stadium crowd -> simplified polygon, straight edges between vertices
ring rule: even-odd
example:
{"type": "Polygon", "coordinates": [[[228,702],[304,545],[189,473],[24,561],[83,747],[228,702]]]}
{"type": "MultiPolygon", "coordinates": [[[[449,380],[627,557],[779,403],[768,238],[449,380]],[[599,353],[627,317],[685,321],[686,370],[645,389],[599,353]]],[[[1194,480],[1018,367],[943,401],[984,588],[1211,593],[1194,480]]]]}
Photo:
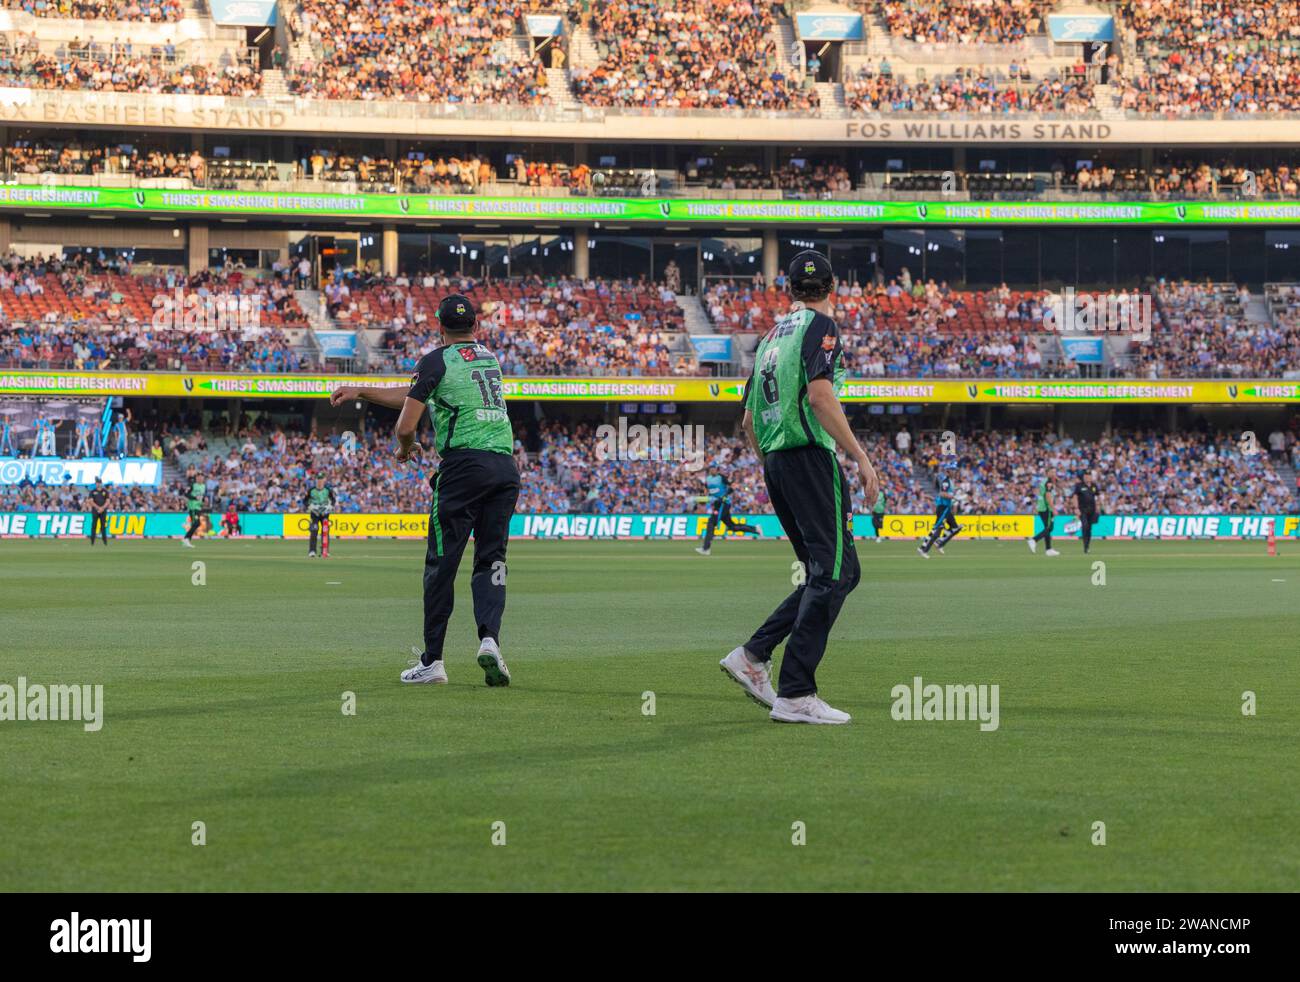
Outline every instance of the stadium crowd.
{"type": "Polygon", "coordinates": [[[974,2],[955,0],[876,0],[868,8],[880,14],[892,36],[920,43],[975,45],[1013,43],[1042,31],[1045,13],[1054,3],[1037,0],[980,0],[974,2]]]}
{"type": "Polygon", "coordinates": [[[1243,314],[1251,296],[1247,288],[1214,283],[1161,282],[1152,293],[1160,319],[1149,339],[1134,343],[1127,374],[1148,378],[1243,377],[1300,378],[1300,329],[1286,316],[1272,318],[1266,323],[1249,323],[1243,314]]]}
{"type": "MultiPolygon", "coordinates": [[[[1048,366],[1028,335],[1041,332],[1043,293],[1012,291],[1004,284],[996,290],[980,293],[955,291],[945,282],[906,278],[874,286],[840,283],[835,299],[835,317],[841,329],[847,374],[852,377],[1049,377],[1069,369],[1069,365],[1048,366]]],[[[703,305],[718,330],[765,333],[789,307],[782,272],[770,290],[755,285],[713,284],[702,296],[703,305]]]]}
{"type": "Polygon", "coordinates": [[[23,257],[13,254],[0,261],[0,366],[15,368],[129,369],[136,370],[203,368],[266,372],[317,370],[320,366],[293,344],[285,331],[306,326],[306,319],[295,298],[287,269],[263,281],[246,275],[236,264],[187,277],[172,267],[135,275],[128,263],[79,252],[69,258],[23,257]]]}
{"type": "Polygon", "coordinates": [[[25,48],[16,51],[0,50],[0,86],[39,89],[80,90],[245,97],[255,95],[261,90],[262,74],[245,64],[211,65],[188,64],[152,57],[142,57],[123,54],[107,57],[59,56],[25,48]]]}
{"type": "Polygon", "coordinates": [[[1185,161],[1149,170],[1132,167],[1116,168],[1104,163],[1097,166],[1080,165],[1070,178],[1057,177],[1064,185],[1081,193],[1111,194],[1135,191],[1144,192],[1156,199],[1212,199],[1224,194],[1251,197],[1295,197],[1300,192],[1294,168],[1285,164],[1256,170],[1229,162],[1185,161]]]}
{"type": "MultiPolygon", "coordinates": [[[[1094,470],[1099,478],[1103,514],[1201,514],[1223,512],[1283,513],[1297,508],[1295,489],[1289,488],[1264,454],[1244,455],[1233,434],[1173,433],[1137,430],[1112,434],[1095,441],[1011,431],[992,431],[959,437],[956,477],[959,509],[973,514],[1031,513],[1040,480],[1048,476],[1055,485],[1056,511],[1072,511],[1068,493],[1079,478],[1094,470]]],[[[920,447],[920,455],[928,470],[939,462],[937,441],[920,447]]],[[[1294,450],[1295,432],[1289,435],[1294,450]]]]}
{"type": "MultiPolygon", "coordinates": [[[[957,434],[957,466],[953,474],[959,514],[1030,514],[1043,477],[1053,480],[1056,513],[1073,512],[1069,491],[1080,478],[1093,471],[1099,476],[1102,514],[1202,514],[1224,512],[1290,513],[1300,506],[1295,492],[1271,465],[1268,453],[1245,454],[1233,435],[1136,429],[1089,440],[1018,430],[977,431],[957,434]]],[[[351,448],[337,435],[326,436],[248,424],[219,436],[170,422],[139,433],[140,442],[185,477],[162,487],[117,490],[115,511],[180,511],[189,479],[195,475],[209,484],[211,510],[222,511],[232,503],[239,512],[299,512],[308,485],[319,473],[336,489],[339,512],[425,513],[431,495],[424,466],[396,463],[387,431],[364,433],[351,448]]],[[[739,435],[706,432],[702,455],[663,454],[668,448],[646,447],[633,459],[605,459],[592,423],[544,419],[516,427],[515,457],[522,476],[518,513],[700,512],[704,509],[705,478],[717,467],[731,480],[733,509],[740,515],[771,512],[757,458],[739,435]]],[[[938,431],[920,431],[904,445],[897,434],[880,429],[857,433],[880,475],[889,514],[930,514],[934,506],[934,479],[942,456],[938,431]]],[[[85,488],[25,484],[0,487],[0,510],[82,510],[85,488]]],[[[1271,435],[1280,448],[1273,456],[1300,467],[1300,442],[1294,428],[1271,435]]],[[[871,507],[852,478],[852,465],[843,463],[851,477],[854,513],[865,514],[871,507]]]]}
{"type": "Polygon", "coordinates": [[[512,48],[517,24],[525,5],[511,0],[471,3],[466,0],[377,0],[364,4],[346,4],[330,0],[300,0],[286,21],[294,38],[311,46],[312,58],[294,65],[289,80],[290,91],[299,96],[330,99],[538,105],[550,103],[542,64],[512,48]]]}
{"type": "Polygon", "coordinates": [[[6,174],[31,175],[50,173],[62,175],[131,174],[143,178],[188,178],[199,184],[203,184],[206,168],[205,158],[196,150],[186,154],[170,150],[118,145],[86,146],[74,139],[62,144],[55,144],[44,141],[17,143],[0,149],[0,164],[6,174]]]}
{"type": "Polygon", "coordinates": [[[342,324],[365,324],[385,330],[370,367],[404,374],[413,371],[421,355],[441,341],[433,314],[439,299],[452,288],[464,293],[480,305],[480,339],[496,352],[504,370],[511,375],[670,375],[699,374],[700,368],[693,356],[673,353],[666,335],[684,332],[684,316],[671,290],[648,281],[526,277],[505,283],[481,283],[466,277],[450,277],[441,270],[416,277],[343,277],[325,288],[327,310],[342,324]]]}
{"type": "Polygon", "coordinates": [[[595,68],[577,68],[571,74],[574,94],[582,101],[594,106],[639,106],[659,108],[723,108],[814,111],[819,105],[816,89],[782,70],[773,41],[774,4],[760,0],[661,0],[651,5],[624,0],[593,0],[574,10],[576,24],[591,31],[601,61],[595,68]]]}
{"type": "Polygon", "coordinates": [[[3,8],[41,18],[63,18],[160,23],[172,23],[180,20],[183,14],[183,5],[180,0],[3,0],[3,8]]]}
{"type": "Polygon", "coordinates": [[[1095,113],[1093,84],[1082,74],[1045,78],[1032,85],[999,80],[979,71],[969,70],[951,77],[910,82],[891,74],[882,74],[864,68],[858,75],[844,82],[844,98],[849,110],[856,113],[924,112],[994,114],[1021,112],[1068,112],[1075,115],[1095,113]]]}
{"type": "Polygon", "coordinates": [[[1182,115],[1204,112],[1254,112],[1300,110],[1300,7],[1296,0],[1252,4],[1239,0],[1208,0],[1192,4],[1177,0],[1132,0],[1121,5],[1121,17],[1138,51],[1137,63],[1126,65],[1118,82],[1121,107],[1138,111],[1182,115]]]}
{"type": "Polygon", "coordinates": [[[826,196],[854,190],[854,181],[848,169],[843,164],[833,161],[804,160],[788,163],[769,171],[756,162],[732,163],[702,167],[690,160],[682,169],[683,180],[688,183],[702,183],[710,188],[724,190],[782,190],[785,197],[826,196]]]}

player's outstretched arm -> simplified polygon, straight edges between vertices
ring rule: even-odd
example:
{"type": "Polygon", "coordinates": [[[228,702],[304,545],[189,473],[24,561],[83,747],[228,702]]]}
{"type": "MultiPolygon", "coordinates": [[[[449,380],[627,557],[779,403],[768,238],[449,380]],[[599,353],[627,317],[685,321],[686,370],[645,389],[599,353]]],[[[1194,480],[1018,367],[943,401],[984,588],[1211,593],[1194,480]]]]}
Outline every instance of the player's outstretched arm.
{"type": "Polygon", "coordinates": [[[753,448],[760,462],[764,462],[765,456],[757,440],[753,424],[753,414],[750,410],[746,410],[743,415],[742,422],[742,426],[750,444],[753,448]]]}
{"type": "Polygon", "coordinates": [[[808,400],[818,421],[836,443],[857,465],[862,486],[867,500],[874,501],[879,489],[878,478],[868,456],[853,434],[830,380],[825,378],[816,378],[808,384],[808,400]]]}
{"type": "Polygon", "coordinates": [[[415,440],[418,427],[426,408],[425,404],[403,394],[400,414],[395,429],[395,435],[399,444],[396,456],[399,461],[406,461],[423,450],[415,440]]]}
{"type": "Polygon", "coordinates": [[[402,409],[407,396],[408,389],[404,387],[349,386],[339,386],[331,393],[330,400],[333,407],[348,401],[363,400],[394,409],[402,409]]]}

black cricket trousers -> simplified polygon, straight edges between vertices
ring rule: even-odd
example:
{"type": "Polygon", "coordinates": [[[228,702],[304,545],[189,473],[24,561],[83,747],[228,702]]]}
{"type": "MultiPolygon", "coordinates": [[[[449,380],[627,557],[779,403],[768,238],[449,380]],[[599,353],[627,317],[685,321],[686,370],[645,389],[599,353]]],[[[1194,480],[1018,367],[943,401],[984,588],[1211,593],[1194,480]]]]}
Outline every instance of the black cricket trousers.
{"type": "Polygon", "coordinates": [[[833,451],[821,447],[809,446],[768,453],[764,466],[765,483],[772,506],[804,569],[803,580],[744,645],[753,657],[769,661],[774,647],[787,640],[778,680],[778,697],[795,698],[817,692],[815,672],[824,654],[828,636],[844,602],[861,578],[852,530],[852,510],[850,490],[833,451]]]}
{"type": "Polygon", "coordinates": [[[1080,516],[1081,530],[1081,537],[1085,550],[1089,549],[1092,538],[1092,528],[1097,523],[1099,515],[1095,512],[1081,512],[1080,516]]]}
{"type": "Polygon", "coordinates": [[[512,455],[475,450],[456,450],[446,454],[432,482],[433,492],[423,581],[425,663],[442,659],[447,624],[453,610],[455,577],[472,530],[475,540],[473,571],[471,584],[474,612],[479,638],[491,637],[498,642],[506,595],[506,554],[510,521],[520,489],[519,474],[512,455]]]}

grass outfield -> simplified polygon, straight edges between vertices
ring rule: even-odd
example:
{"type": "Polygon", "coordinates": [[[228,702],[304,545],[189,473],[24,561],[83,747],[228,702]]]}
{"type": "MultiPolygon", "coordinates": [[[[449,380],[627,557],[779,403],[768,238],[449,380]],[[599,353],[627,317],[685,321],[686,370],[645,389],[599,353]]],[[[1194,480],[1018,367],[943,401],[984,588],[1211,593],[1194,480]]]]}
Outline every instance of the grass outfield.
{"type": "Polygon", "coordinates": [[[503,648],[516,679],[509,689],[486,689],[476,664],[466,562],[447,648],[451,685],[404,687],[396,680],[419,636],[421,543],[336,541],[331,561],[307,561],[303,543],[208,541],[192,552],[173,542],[39,542],[0,540],[0,682],[104,684],[104,729],[88,734],[78,722],[0,722],[0,890],[737,890],[1293,890],[1300,879],[1300,771],[1299,548],[1285,543],[1275,560],[1257,543],[1101,543],[1086,560],[1072,541],[1059,559],[1030,555],[1022,543],[959,542],[926,563],[909,543],[859,544],[865,578],[842,613],[819,676],[823,697],[855,716],[849,727],[776,725],[719,672],[716,661],[751,632],[789,588],[791,556],[785,543],[719,542],[705,559],[688,543],[514,543],[503,648]],[[902,722],[891,719],[891,688],[920,674],[929,683],[1000,684],[1000,730],[983,734],[975,722],[902,722]],[[1242,716],[1242,691],[1258,693],[1258,716],[1242,716]],[[1106,561],[1106,586],[1092,586],[1091,560],[1106,561]],[[191,846],[192,822],[206,822],[207,846],[191,846]],[[206,562],[207,586],[191,585],[193,561],[206,562]],[[1105,821],[1107,845],[1092,845],[1092,822],[1105,821]],[[792,846],[792,822],[805,822],[807,845],[792,846]],[[357,715],[342,715],[343,692],[356,692],[357,715]],[[490,844],[496,821],[506,822],[507,846],[490,844]],[[645,691],[655,693],[657,715],[642,715],[645,691]]]}

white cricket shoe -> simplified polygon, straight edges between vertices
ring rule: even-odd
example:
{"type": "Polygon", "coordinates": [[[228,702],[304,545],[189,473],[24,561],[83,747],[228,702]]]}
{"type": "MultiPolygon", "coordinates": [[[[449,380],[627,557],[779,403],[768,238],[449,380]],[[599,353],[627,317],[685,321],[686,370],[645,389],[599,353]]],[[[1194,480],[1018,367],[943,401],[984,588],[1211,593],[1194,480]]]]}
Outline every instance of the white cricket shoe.
{"type": "Polygon", "coordinates": [[[943,547],[939,547],[938,546],[937,551],[940,556],[945,555],[943,547]]]}
{"type": "Polygon", "coordinates": [[[825,724],[845,724],[851,721],[851,715],[830,707],[814,693],[808,695],[792,699],[778,697],[772,707],[769,717],[774,721],[794,723],[825,724]]]}
{"type": "Polygon", "coordinates": [[[699,554],[707,556],[711,554],[711,550],[707,548],[701,547],[696,547],[695,551],[699,554]]]}
{"type": "Polygon", "coordinates": [[[507,666],[500,652],[497,642],[490,637],[482,639],[477,658],[477,662],[484,671],[486,684],[490,687],[504,687],[510,684],[511,676],[507,666]]]}
{"type": "Polygon", "coordinates": [[[930,557],[929,553],[922,547],[918,546],[917,549],[918,554],[920,554],[922,558],[929,559],[930,557]]]}
{"type": "Polygon", "coordinates": [[[316,553],[313,551],[309,551],[308,556],[308,558],[316,558],[316,553]]]}
{"type": "Polygon", "coordinates": [[[1052,549],[1047,549],[1044,554],[1049,557],[1055,557],[1060,555],[1059,551],[1052,549]]]}
{"type": "Polygon", "coordinates": [[[447,684],[448,679],[443,660],[437,660],[426,666],[422,664],[418,650],[413,648],[413,652],[418,657],[411,663],[411,667],[401,673],[401,682],[409,684],[447,684]]]}
{"type": "Polygon", "coordinates": [[[740,685],[751,699],[770,709],[777,699],[776,693],[771,683],[770,670],[770,662],[751,661],[744,646],[738,646],[719,662],[722,672],[740,685]]]}
{"type": "Polygon", "coordinates": [[[1037,544],[1036,540],[1032,538],[1028,538],[1026,541],[1029,549],[1031,553],[1037,553],[1037,544]]]}
{"type": "Polygon", "coordinates": [[[196,548],[191,540],[183,538],[182,543],[185,548],[196,548]]]}

